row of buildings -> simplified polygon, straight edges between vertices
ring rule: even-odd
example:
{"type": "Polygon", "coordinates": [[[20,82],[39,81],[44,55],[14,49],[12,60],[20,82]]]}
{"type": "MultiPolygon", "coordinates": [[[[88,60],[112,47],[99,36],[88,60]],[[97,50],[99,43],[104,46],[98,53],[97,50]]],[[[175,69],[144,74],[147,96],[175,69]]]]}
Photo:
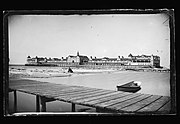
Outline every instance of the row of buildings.
{"type": "Polygon", "coordinates": [[[89,58],[86,56],[80,55],[78,51],[77,53],[78,54],[74,56],[72,55],[67,56],[69,57],[63,58],[65,57],[59,58],[47,58],[39,57],[31,58],[29,55],[27,58],[27,63],[24,65],[45,65],[50,66],[48,65],[58,66],[62,66],[67,65],[71,66],[86,65],[93,66],[97,65],[108,66],[129,66],[127,65],[136,66],[147,66],[160,67],[160,58],[159,56],[151,55],[142,55],[134,56],[131,54],[128,55],[128,57],[119,56],[116,58],[107,58],[109,57],[98,58],[90,56],[90,58],[89,58]]]}

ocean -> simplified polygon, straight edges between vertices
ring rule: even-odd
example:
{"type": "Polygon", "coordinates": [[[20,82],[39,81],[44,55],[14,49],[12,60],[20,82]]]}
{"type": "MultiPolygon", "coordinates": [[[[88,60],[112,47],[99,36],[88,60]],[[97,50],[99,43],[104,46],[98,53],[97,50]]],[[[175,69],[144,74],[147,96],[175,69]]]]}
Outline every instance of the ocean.
{"type": "MultiPolygon", "coordinates": [[[[60,84],[73,85],[83,86],[90,87],[105,89],[113,90],[117,90],[116,87],[117,85],[121,85],[125,83],[129,82],[133,80],[136,81],[140,81],[142,82],[141,86],[141,90],[137,92],[139,93],[143,93],[157,95],[170,96],[170,73],[168,72],[147,72],[127,71],[117,71],[113,72],[95,73],[86,74],[82,74],[74,75],[66,77],[41,78],[30,78],[28,79],[42,81],[60,84]]],[[[32,95],[20,92],[17,92],[17,112],[35,112],[36,110],[35,102],[36,99],[34,95],[32,95]]],[[[71,112],[71,105],[72,104],[59,101],[55,101],[51,102],[48,102],[46,105],[47,112],[71,112]]],[[[96,112],[94,108],[93,108],[80,105],[76,105],[76,111],[96,112]]],[[[19,66],[17,67],[28,69],[26,68],[47,69],[60,69],[60,67],[43,67],[23,66],[19,66]]],[[[9,111],[13,113],[13,93],[9,93],[9,111]]],[[[16,67],[18,66],[13,66],[16,67]]]]}

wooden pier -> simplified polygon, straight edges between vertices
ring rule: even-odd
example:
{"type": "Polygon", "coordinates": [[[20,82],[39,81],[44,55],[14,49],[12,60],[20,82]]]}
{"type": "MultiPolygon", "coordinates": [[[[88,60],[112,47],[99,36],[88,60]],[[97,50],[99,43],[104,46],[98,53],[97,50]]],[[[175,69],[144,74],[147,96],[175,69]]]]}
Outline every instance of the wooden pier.
{"type": "Polygon", "coordinates": [[[92,88],[81,86],[73,86],[61,84],[56,84],[47,82],[43,82],[31,80],[23,79],[14,79],[9,81],[9,90],[10,92],[14,92],[14,108],[16,112],[17,110],[17,95],[16,91],[18,91],[30,94],[36,95],[36,111],[39,112],[41,111],[44,112],[46,111],[46,103],[49,102],[56,100],[72,103],[72,112],[75,112],[75,105],[77,104],[96,108],[97,113],[98,112],[105,112],[122,113],[149,114],[147,113],[154,114],[167,114],[170,112],[171,106],[171,102],[170,97],[166,96],[155,95],[138,93],[130,93],[118,91],[108,90],[104,89],[92,88]]]}

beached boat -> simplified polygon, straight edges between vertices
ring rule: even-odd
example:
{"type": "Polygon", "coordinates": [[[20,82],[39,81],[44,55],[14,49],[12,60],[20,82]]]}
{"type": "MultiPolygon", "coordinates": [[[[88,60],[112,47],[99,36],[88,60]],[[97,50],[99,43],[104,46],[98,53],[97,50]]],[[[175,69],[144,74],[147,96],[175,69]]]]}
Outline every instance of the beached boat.
{"type": "Polygon", "coordinates": [[[119,91],[130,92],[134,93],[140,90],[141,88],[141,82],[137,81],[132,81],[123,85],[117,86],[117,90],[119,91]]]}

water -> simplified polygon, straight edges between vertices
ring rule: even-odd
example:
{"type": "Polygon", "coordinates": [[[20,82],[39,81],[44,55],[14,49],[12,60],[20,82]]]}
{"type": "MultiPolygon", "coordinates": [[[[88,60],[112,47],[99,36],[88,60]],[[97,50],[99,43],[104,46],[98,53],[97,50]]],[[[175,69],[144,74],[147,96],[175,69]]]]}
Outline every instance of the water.
{"type": "MultiPolygon", "coordinates": [[[[30,78],[34,80],[49,82],[58,84],[74,85],[90,87],[105,89],[116,90],[116,86],[119,85],[129,82],[133,80],[140,81],[142,82],[141,87],[142,85],[142,89],[137,92],[142,93],[157,95],[170,96],[170,73],[164,72],[144,72],[124,71],[120,71],[118,72],[114,72],[106,73],[108,72],[103,73],[89,74],[85,74],[73,75],[69,77],[63,77],[43,78],[30,78]]],[[[36,111],[35,108],[36,108],[35,103],[35,96],[33,95],[28,94],[19,92],[17,92],[17,104],[18,112],[31,112],[36,111]]],[[[72,104],[59,101],[55,101],[51,102],[47,102],[47,111],[50,112],[71,112],[71,105],[72,104]]],[[[87,108],[89,112],[94,112],[95,110],[94,108],[86,107],[87,106],[76,105],[76,111],[80,111],[81,109],[85,109],[87,108]]],[[[10,112],[13,112],[13,93],[9,93],[10,107],[9,106],[10,112]]],[[[59,69],[59,67],[49,67],[52,69],[59,69]]],[[[47,67],[34,67],[36,68],[49,68],[47,67]]],[[[33,68],[33,67],[29,67],[25,66],[25,68],[33,68]]]]}
{"type": "Polygon", "coordinates": [[[123,72],[105,73],[91,74],[77,75],[69,77],[65,77],[49,78],[34,78],[34,80],[44,81],[48,82],[64,84],[69,85],[77,85],[103,89],[116,90],[116,86],[119,85],[129,82],[133,80],[140,81],[142,82],[141,87],[142,85],[142,89],[139,91],[137,92],[142,93],[158,95],[170,96],[170,83],[169,85],[170,79],[170,73],[158,72],[141,72],[125,71],[121,71],[123,72]]]}

